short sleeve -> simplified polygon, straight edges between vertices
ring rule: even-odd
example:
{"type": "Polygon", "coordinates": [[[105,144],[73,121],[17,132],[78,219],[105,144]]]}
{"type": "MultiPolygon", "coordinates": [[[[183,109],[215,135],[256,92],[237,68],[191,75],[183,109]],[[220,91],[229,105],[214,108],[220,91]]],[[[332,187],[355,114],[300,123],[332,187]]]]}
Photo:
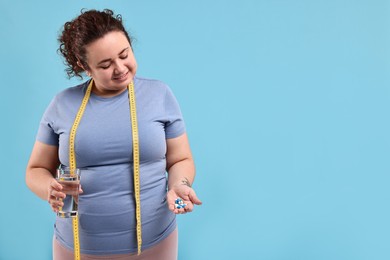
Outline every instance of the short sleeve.
{"type": "Polygon", "coordinates": [[[167,118],[167,120],[165,123],[165,133],[166,139],[174,138],[179,136],[185,133],[185,126],[180,107],[173,93],[169,87],[168,86],[166,90],[165,101],[165,114],[167,118]]]}
{"type": "Polygon", "coordinates": [[[54,128],[54,124],[57,112],[56,111],[56,98],[54,98],[49,105],[43,115],[41,119],[36,137],[36,140],[45,143],[45,144],[58,146],[59,144],[59,135],[55,132],[54,128]]]}

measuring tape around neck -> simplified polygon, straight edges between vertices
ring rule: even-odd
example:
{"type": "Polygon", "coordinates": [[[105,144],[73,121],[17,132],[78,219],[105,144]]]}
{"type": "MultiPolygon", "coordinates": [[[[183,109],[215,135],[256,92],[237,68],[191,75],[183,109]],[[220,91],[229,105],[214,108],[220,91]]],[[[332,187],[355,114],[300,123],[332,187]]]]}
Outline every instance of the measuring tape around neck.
{"type": "MultiPolygon", "coordinates": [[[[136,230],[138,251],[138,255],[141,253],[142,239],[141,212],[140,199],[140,182],[139,177],[140,173],[139,168],[139,147],[138,128],[137,119],[135,98],[134,85],[133,80],[128,86],[129,103],[130,109],[132,131],[133,143],[133,158],[134,184],[136,208],[136,230]]],[[[76,169],[75,144],[75,138],[77,129],[81,119],[85,111],[91,92],[93,84],[93,80],[92,79],[88,86],[85,94],[71,129],[69,140],[69,159],[70,169],[72,173],[76,169]]],[[[79,240],[78,219],[78,215],[72,219],[73,230],[74,246],[74,252],[75,260],[80,260],[80,245],[79,240]]]]}

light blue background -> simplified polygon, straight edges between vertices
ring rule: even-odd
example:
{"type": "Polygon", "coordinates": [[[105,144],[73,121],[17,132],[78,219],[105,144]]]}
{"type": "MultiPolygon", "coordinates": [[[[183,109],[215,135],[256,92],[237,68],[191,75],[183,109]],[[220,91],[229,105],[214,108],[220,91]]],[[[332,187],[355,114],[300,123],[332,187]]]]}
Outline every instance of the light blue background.
{"type": "Polygon", "coordinates": [[[56,52],[58,45],[56,39],[63,23],[77,16],[81,8],[110,8],[123,15],[126,27],[135,38],[134,49],[139,65],[138,75],[162,80],[170,85],[179,101],[185,118],[198,172],[194,187],[204,204],[189,215],[178,216],[180,233],[179,259],[190,260],[217,259],[313,260],[373,260],[390,259],[389,159],[390,155],[390,2],[377,0],[312,0],[152,1],[0,0],[0,66],[1,88],[0,117],[1,202],[0,229],[0,259],[50,259],[54,216],[46,202],[37,198],[25,185],[24,174],[41,115],[53,96],[62,89],[78,84],[77,80],[67,80],[61,58],[56,52]]]}

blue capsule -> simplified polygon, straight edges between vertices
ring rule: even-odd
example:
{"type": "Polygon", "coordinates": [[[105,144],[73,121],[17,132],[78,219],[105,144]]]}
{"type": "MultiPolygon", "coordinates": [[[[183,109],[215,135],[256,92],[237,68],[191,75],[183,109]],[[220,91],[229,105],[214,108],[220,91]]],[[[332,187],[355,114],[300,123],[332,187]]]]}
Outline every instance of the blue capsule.
{"type": "Polygon", "coordinates": [[[175,208],[178,209],[184,208],[186,205],[182,199],[181,198],[177,198],[175,201],[175,208]]]}

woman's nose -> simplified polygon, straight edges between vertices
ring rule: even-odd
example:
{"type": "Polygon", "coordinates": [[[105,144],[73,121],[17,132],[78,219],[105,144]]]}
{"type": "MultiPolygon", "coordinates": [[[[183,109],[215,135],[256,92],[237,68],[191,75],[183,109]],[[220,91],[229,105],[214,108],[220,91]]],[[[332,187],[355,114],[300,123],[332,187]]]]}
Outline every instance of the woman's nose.
{"type": "Polygon", "coordinates": [[[120,62],[116,62],[115,64],[114,71],[115,74],[120,74],[124,73],[126,69],[125,65],[120,62]]]}

